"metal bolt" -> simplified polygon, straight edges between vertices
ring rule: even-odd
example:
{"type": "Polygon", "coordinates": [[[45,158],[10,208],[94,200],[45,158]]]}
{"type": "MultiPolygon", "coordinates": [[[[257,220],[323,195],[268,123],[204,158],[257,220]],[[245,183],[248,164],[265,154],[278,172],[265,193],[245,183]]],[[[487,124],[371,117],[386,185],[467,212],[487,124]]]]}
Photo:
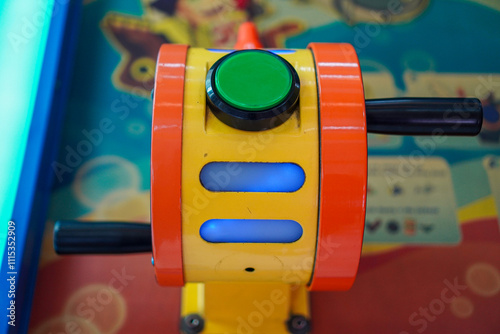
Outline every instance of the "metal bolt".
{"type": "Polygon", "coordinates": [[[181,329],[184,333],[189,334],[194,334],[199,333],[203,330],[204,326],[204,321],[202,317],[197,314],[190,314],[181,319],[181,329]]]}
{"type": "Polygon", "coordinates": [[[303,316],[301,315],[292,315],[288,321],[287,322],[288,331],[293,334],[306,334],[310,332],[310,327],[309,320],[303,316]]]}

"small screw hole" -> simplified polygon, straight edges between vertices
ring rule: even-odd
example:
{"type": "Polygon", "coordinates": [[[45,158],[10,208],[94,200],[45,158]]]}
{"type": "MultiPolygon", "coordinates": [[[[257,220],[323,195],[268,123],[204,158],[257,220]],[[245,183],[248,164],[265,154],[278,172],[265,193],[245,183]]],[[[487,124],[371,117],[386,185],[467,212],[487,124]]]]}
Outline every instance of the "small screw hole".
{"type": "Polygon", "coordinates": [[[255,270],[255,269],[251,267],[247,267],[246,269],[245,267],[245,271],[250,272],[254,272],[255,270]]]}
{"type": "Polygon", "coordinates": [[[293,328],[297,329],[301,329],[305,328],[306,324],[306,320],[305,322],[304,320],[300,318],[298,319],[294,319],[294,321],[292,323],[293,328]]]}

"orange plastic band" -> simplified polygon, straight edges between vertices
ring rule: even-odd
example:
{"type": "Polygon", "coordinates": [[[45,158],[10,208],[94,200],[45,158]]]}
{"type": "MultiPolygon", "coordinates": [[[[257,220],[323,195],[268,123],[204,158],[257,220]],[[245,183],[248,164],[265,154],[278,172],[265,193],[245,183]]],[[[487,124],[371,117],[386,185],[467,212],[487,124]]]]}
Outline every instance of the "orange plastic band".
{"type": "Polygon", "coordinates": [[[319,95],[320,123],[320,200],[318,236],[315,263],[309,290],[345,290],[351,288],[357,272],[363,239],[366,202],[367,162],[367,143],[365,107],[362,78],[358,59],[354,48],[348,44],[327,44],[313,43],[308,46],[312,51],[315,59],[319,95]]]}
{"type": "Polygon", "coordinates": [[[188,46],[165,44],[160,47],[156,69],[153,108],[151,163],[151,217],[153,254],[155,273],[159,284],[169,286],[184,286],[182,256],[181,215],[181,170],[182,148],[182,121],[185,69],[188,46]]]}

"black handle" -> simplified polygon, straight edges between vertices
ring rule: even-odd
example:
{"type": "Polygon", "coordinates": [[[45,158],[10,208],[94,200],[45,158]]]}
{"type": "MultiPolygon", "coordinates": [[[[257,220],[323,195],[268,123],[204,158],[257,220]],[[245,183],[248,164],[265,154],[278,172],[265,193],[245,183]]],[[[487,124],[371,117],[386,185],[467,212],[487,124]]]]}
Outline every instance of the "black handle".
{"type": "Polygon", "coordinates": [[[483,118],[483,114],[481,102],[475,98],[394,98],[390,99],[383,99],[365,100],[366,109],[367,131],[373,133],[404,135],[442,135],[475,136],[480,132],[483,118]]]}
{"type": "Polygon", "coordinates": [[[54,228],[54,248],[57,254],[120,254],[127,253],[148,252],[152,252],[151,229],[150,224],[114,222],[90,222],[68,221],[56,221],[54,228]]]}

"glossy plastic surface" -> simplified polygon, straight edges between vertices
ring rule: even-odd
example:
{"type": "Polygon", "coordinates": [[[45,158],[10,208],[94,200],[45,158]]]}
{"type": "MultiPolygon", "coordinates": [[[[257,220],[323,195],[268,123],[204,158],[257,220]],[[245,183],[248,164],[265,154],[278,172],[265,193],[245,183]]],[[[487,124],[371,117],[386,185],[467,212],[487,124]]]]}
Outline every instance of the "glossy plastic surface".
{"type": "Polygon", "coordinates": [[[256,334],[260,333],[273,334],[290,334],[285,325],[291,314],[302,314],[309,317],[309,302],[304,288],[280,282],[272,283],[263,282],[259,283],[233,282],[211,282],[209,283],[187,283],[182,292],[181,317],[191,314],[201,314],[205,322],[203,334],[235,333],[242,334],[256,334]],[[250,326],[247,321],[247,315],[251,315],[250,319],[250,326]],[[256,324],[259,326],[251,326],[256,324]]]}
{"type": "Polygon", "coordinates": [[[318,239],[313,276],[310,285],[310,290],[345,290],[350,288],[356,275],[362,246],[366,203],[367,155],[366,127],[363,84],[358,60],[354,48],[348,44],[327,44],[313,43],[308,46],[313,52],[316,65],[320,112],[320,125],[321,161],[320,172],[321,176],[318,239]]]}
{"type": "MultiPolygon", "coordinates": [[[[319,149],[317,89],[313,58],[310,50],[300,50],[282,55],[293,66],[301,79],[300,99],[296,109],[287,121],[273,129],[256,132],[238,130],[227,125],[215,116],[206,101],[205,84],[208,69],[225,54],[191,47],[188,52],[186,71],[183,125],[182,162],[182,201],[183,205],[182,224],[184,278],[186,282],[237,282],[282,282],[307,284],[311,276],[317,235],[319,149]],[[215,192],[207,190],[200,181],[200,173],[206,165],[214,162],[291,163],[301,167],[305,175],[305,181],[301,188],[294,192],[215,192]],[[209,243],[200,237],[200,226],[210,219],[243,219],[294,220],[302,226],[303,233],[300,239],[292,243],[209,243]],[[245,268],[255,268],[251,273],[245,268]]],[[[222,169],[218,177],[224,183],[235,171],[222,169]]]]}
{"type": "Polygon", "coordinates": [[[366,106],[367,128],[369,132],[374,133],[404,135],[449,135],[472,136],[479,134],[482,125],[483,115],[481,102],[475,98],[394,98],[392,99],[384,99],[366,100],[366,106]]]}
{"type": "Polygon", "coordinates": [[[182,149],[182,127],[185,71],[188,46],[180,45],[164,44],[159,51],[155,80],[153,110],[152,134],[151,169],[151,217],[153,249],[153,255],[157,280],[160,285],[179,286],[184,285],[182,253],[181,219],[181,171],[182,149]]]}
{"type": "Polygon", "coordinates": [[[245,22],[240,25],[238,32],[237,41],[235,45],[235,49],[258,49],[263,47],[260,41],[258,34],[257,28],[253,22],[245,22]]]}
{"type": "Polygon", "coordinates": [[[288,67],[280,57],[268,52],[257,50],[233,53],[226,57],[218,66],[215,72],[215,88],[217,92],[224,101],[234,107],[244,110],[260,111],[269,109],[277,105],[285,99],[289,92],[292,86],[292,76],[288,67]]]}
{"type": "Polygon", "coordinates": [[[206,75],[206,93],[211,111],[219,120],[236,129],[248,131],[261,131],[274,128],[286,122],[295,110],[300,92],[300,80],[296,70],[286,59],[272,52],[261,50],[241,50],[230,53],[219,59],[211,66],[206,75]],[[223,76],[217,75],[222,67],[223,76]],[[278,80],[275,78],[281,75],[285,77],[278,80]],[[252,64],[251,59],[257,61],[252,64]],[[272,73],[270,78],[267,73],[272,73]],[[266,59],[263,63],[258,62],[266,59]],[[226,70],[224,64],[228,65],[226,70]]]}

